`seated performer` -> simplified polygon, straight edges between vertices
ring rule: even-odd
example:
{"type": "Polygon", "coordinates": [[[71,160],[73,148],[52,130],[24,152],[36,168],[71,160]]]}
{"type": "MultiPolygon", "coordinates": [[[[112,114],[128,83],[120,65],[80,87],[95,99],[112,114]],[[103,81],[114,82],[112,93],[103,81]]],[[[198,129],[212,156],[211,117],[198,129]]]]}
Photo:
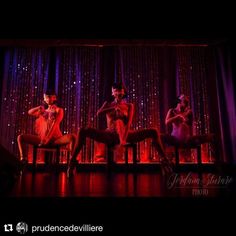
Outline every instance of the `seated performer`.
{"type": "Polygon", "coordinates": [[[161,137],[163,142],[171,145],[175,145],[188,144],[189,146],[193,145],[197,145],[213,141],[213,136],[212,134],[200,135],[193,135],[193,114],[189,104],[189,97],[183,94],[182,94],[178,97],[177,101],[178,100],[176,107],[168,110],[165,120],[165,124],[168,125],[172,125],[172,131],[170,135],[164,135],[161,137]]]}
{"type": "Polygon", "coordinates": [[[98,111],[97,115],[104,113],[106,114],[107,126],[106,130],[101,130],[93,128],[81,128],[79,129],[74,150],[72,154],[72,157],[68,168],[67,175],[69,178],[73,173],[73,171],[77,163],[76,159],[84,144],[87,137],[95,140],[99,142],[107,144],[111,146],[118,146],[120,151],[124,150],[124,145],[127,143],[133,143],[143,141],[144,139],[151,138],[156,149],[161,158],[162,168],[166,173],[172,171],[169,163],[165,155],[159,135],[157,130],[153,128],[133,131],[130,130],[130,126],[133,118],[134,108],[133,103],[127,103],[124,98],[125,94],[125,89],[122,83],[114,83],[112,87],[112,95],[115,99],[111,102],[104,101],[104,103],[98,111]]]}
{"type": "Polygon", "coordinates": [[[20,160],[24,163],[27,163],[28,161],[27,155],[24,150],[24,144],[29,144],[42,146],[59,145],[65,145],[69,144],[72,151],[75,141],[75,135],[71,134],[62,135],[60,128],[60,124],[63,118],[64,114],[64,109],[56,105],[57,98],[55,92],[49,90],[44,93],[44,104],[30,109],[28,112],[28,114],[37,118],[35,124],[35,134],[20,134],[17,139],[20,156],[20,160]]]}

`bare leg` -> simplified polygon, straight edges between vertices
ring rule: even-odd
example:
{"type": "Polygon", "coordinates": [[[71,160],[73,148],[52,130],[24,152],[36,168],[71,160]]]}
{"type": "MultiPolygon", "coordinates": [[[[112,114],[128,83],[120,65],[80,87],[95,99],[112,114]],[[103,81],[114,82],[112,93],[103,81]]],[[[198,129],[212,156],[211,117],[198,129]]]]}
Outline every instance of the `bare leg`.
{"type": "Polygon", "coordinates": [[[213,142],[214,140],[214,135],[212,134],[207,134],[205,135],[196,135],[191,137],[189,141],[190,145],[198,145],[206,143],[213,142]]]}
{"type": "Polygon", "coordinates": [[[221,163],[220,165],[219,155],[220,156],[219,152],[219,148],[218,148],[220,144],[219,140],[220,140],[218,136],[214,134],[204,134],[202,135],[195,135],[191,137],[189,141],[190,145],[199,145],[207,143],[209,143],[214,146],[213,147],[215,160],[214,162],[218,165],[216,166],[220,167],[221,163]]]}
{"type": "Polygon", "coordinates": [[[178,140],[173,136],[168,134],[161,134],[160,137],[162,141],[162,143],[169,145],[176,145],[178,144],[178,140]]]}
{"type": "Polygon", "coordinates": [[[166,155],[165,154],[162,142],[160,138],[160,136],[157,130],[153,128],[149,128],[151,129],[146,129],[134,131],[129,133],[127,138],[127,142],[139,142],[144,140],[148,138],[151,138],[155,148],[160,156],[165,158],[166,155]]]}
{"type": "Polygon", "coordinates": [[[53,144],[58,145],[65,145],[69,144],[70,146],[69,148],[71,152],[74,148],[76,138],[76,136],[72,134],[66,134],[68,135],[63,135],[63,136],[57,139],[53,142],[53,144]]]}
{"type": "Polygon", "coordinates": [[[41,141],[39,137],[35,135],[26,134],[22,134],[17,137],[17,139],[18,147],[20,155],[20,160],[27,161],[28,161],[28,158],[26,154],[23,149],[24,149],[24,144],[27,144],[38,145],[40,142],[41,141]]]}
{"type": "Polygon", "coordinates": [[[155,148],[156,148],[156,150],[160,156],[161,158],[160,157],[161,162],[162,170],[163,175],[168,174],[173,172],[171,164],[167,158],[166,157],[161,139],[157,129],[151,128],[149,129],[145,129],[132,132],[129,133],[127,138],[127,142],[139,142],[145,140],[143,139],[151,138],[155,148]]]}
{"type": "Polygon", "coordinates": [[[109,144],[114,144],[114,145],[119,143],[119,138],[118,134],[109,132],[108,131],[100,130],[93,128],[80,128],[78,132],[75,145],[73,150],[72,155],[70,162],[69,167],[67,171],[67,176],[70,177],[73,173],[73,169],[74,169],[77,162],[76,159],[82,148],[85,143],[86,139],[86,138],[90,138],[96,141],[109,144]]]}

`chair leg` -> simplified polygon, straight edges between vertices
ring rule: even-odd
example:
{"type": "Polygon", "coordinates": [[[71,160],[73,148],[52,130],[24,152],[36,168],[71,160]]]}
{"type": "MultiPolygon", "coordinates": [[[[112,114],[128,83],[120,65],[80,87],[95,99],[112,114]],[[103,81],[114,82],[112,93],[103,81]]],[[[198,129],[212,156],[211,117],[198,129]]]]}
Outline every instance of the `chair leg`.
{"type": "Polygon", "coordinates": [[[37,162],[36,164],[37,160],[37,147],[35,146],[33,146],[33,169],[36,169],[36,166],[37,162]]]}
{"type": "Polygon", "coordinates": [[[197,161],[199,166],[201,166],[202,162],[201,153],[201,146],[198,146],[197,149],[197,161]]]}
{"type": "Polygon", "coordinates": [[[114,161],[114,153],[112,149],[112,147],[108,146],[107,149],[107,161],[108,167],[111,167],[113,165],[114,161]]]}
{"type": "Polygon", "coordinates": [[[59,171],[60,157],[60,147],[56,147],[55,158],[55,170],[56,172],[59,171]]]}
{"type": "Polygon", "coordinates": [[[67,159],[67,163],[65,164],[69,165],[70,158],[71,154],[71,151],[67,151],[66,154],[67,159]]]}
{"type": "Polygon", "coordinates": [[[128,167],[128,147],[125,147],[125,163],[128,167]]]}
{"type": "Polygon", "coordinates": [[[56,150],[56,165],[58,166],[60,162],[60,147],[57,147],[56,150]]]}
{"type": "Polygon", "coordinates": [[[137,163],[137,146],[135,143],[133,146],[133,164],[136,165],[137,163]]]}
{"type": "Polygon", "coordinates": [[[175,151],[176,163],[177,168],[179,165],[179,148],[177,147],[175,147],[175,151]]]}

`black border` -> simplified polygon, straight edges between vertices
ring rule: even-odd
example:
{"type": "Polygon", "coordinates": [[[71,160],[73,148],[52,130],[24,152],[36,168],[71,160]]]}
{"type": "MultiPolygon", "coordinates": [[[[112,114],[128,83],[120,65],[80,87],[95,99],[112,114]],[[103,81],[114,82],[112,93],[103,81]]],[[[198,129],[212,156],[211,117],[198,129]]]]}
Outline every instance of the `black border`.
{"type": "Polygon", "coordinates": [[[233,222],[234,218],[230,212],[235,212],[236,208],[235,200],[231,198],[141,198],[1,198],[1,233],[3,230],[3,224],[10,223],[14,225],[21,221],[25,222],[29,225],[45,225],[49,224],[54,225],[81,225],[85,224],[98,225],[103,225],[105,233],[110,233],[125,234],[126,232],[135,233],[145,232],[147,236],[150,233],[188,233],[188,235],[196,233],[205,234],[208,229],[211,233],[223,230],[225,236],[234,226],[233,222]]]}
{"type": "MultiPolygon", "coordinates": [[[[80,6],[57,10],[58,5],[48,7],[44,2],[42,7],[34,5],[32,9],[26,7],[15,12],[8,12],[13,8],[2,8],[4,13],[0,17],[0,27],[1,39],[17,39],[21,38],[30,39],[60,38],[69,39],[79,38],[88,39],[102,39],[106,38],[115,39],[123,38],[128,39],[163,39],[222,38],[227,38],[235,42],[234,28],[235,16],[231,10],[235,9],[229,5],[225,6],[216,4],[206,7],[206,3],[197,2],[198,5],[192,5],[189,10],[184,4],[178,7],[172,4],[166,6],[164,10],[158,6],[147,7],[142,4],[130,6],[114,4],[111,8],[102,5],[103,10],[80,6]]],[[[21,221],[31,224],[50,223],[103,224],[106,233],[138,233],[145,232],[147,236],[150,232],[160,234],[178,233],[195,234],[215,233],[222,230],[225,235],[234,227],[233,220],[230,214],[234,212],[236,207],[234,198],[176,198],[25,198],[1,197],[0,216],[2,233],[2,224],[21,221]]]]}

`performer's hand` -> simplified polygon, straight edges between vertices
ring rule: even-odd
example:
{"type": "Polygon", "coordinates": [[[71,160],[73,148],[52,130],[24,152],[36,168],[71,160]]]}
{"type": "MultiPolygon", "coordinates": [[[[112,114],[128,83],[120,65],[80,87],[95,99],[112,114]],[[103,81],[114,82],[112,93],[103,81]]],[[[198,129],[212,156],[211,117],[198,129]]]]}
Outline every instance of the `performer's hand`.
{"type": "Polygon", "coordinates": [[[43,140],[41,140],[40,144],[38,146],[40,147],[46,145],[44,143],[46,142],[43,140]]]}
{"type": "Polygon", "coordinates": [[[48,145],[50,140],[46,138],[44,144],[44,145],[48,145]]]}
{"type": "Polygon", "coordinates": [[[182,115],[178,115],[177,117],[179,121],[184,122],[186,121],[186,118],[182,115]]]}
{"type": "Polygon", "coordinates": [[[122,145],[118,145],[116,149],[116,158],[119,160],[121,160],[123,157],[125,150],[124,146],[122,145]]]}
{"type": "Polygon", "coordinates": [[[45,110],[44,105],[43,107],[42,105],[38,107],[38,111],[40,114],[44,113],[45,110]]]}
{"type": "Polygon", "coordinates": [[[117,106],[116,104],[115,109],[117,111],[121,111],[121,109],[118,104],[117,106]]]}
{"type": "Polygon", "coordinates": [[[126,145],[127,142],[125,137],[124,134],[120,137],[120,145],[123,145],[121,146],[126,145]]]}
{"type": "Polygon", "coordinates": [[[187,120],[185,116],[183,115],[181,115],[182,117],[183,122],[186,122],[187,120]]]}
{"type": "Polygon", "coordinates": [[[40,146],[47,145],[49,143],[49,139],[45,138],[43,139],[42,139],[39,145],[40,146]]]}

